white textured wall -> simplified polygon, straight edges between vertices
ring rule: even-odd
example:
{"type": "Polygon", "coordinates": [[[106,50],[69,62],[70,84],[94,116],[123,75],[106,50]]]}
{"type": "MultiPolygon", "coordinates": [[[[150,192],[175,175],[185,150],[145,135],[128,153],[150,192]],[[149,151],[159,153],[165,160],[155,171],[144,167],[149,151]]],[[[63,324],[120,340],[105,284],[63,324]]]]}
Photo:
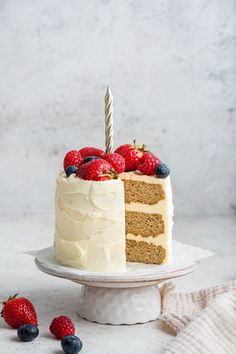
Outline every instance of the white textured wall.
{"type": "Polygon", "coordinates": [[[103,146],[103,99],[106,84],[110,84],[115,98],[115,140],[117,145],[131,141],[135,137],[140,143],[145,142],[171,166],[176,210],[177,214],[206,214],[233,213],[236,208],[236,190],[235,186],[236,168],[235,158],[236,152],[236,5],[234,0],[150,0],[146,1],[108,0],[45,0],[0,0],[0,156],[1,166],[0,189],[0,213],[53,212],[54,183],[65,152],[70,149],[87,145],[103,146]]]}

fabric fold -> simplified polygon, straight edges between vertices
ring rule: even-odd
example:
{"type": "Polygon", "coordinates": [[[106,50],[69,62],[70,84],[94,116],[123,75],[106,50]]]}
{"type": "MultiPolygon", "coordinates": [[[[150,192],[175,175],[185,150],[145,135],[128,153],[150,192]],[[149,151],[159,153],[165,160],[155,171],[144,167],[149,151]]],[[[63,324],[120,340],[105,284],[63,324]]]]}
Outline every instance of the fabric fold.
{"type": "Polygon", "coordinates": [[[177,335],[164,354],[210,354],[236,353],[236,280],[223,284],[193,292],[187,293],[177,293],[173,292],[174,288],[172,284],[168,283],[163,285],[161,289],[162,303],[162,313],[160,319],[173,329],[177,335]]]}

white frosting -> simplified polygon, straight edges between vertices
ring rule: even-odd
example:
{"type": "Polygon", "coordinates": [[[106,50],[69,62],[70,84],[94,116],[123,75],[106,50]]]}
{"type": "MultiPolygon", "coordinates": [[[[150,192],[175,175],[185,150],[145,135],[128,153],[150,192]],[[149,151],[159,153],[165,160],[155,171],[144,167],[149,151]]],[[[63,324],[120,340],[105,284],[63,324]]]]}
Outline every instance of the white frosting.
{"type": "Polygon", "coordinates": [[[125,221],[124,192],[123,183],[120,179],[104,181],[86,181],[72,175],[68,179],[63,172],[57,179],[56,198],[55,202],[56,210],[56,217],[55,238],[54,243],[56,258],[62,264],[74,267],[82,267],[93,271],[108,272],[124,272],[126,269],[125,246],[125,221]]]}
{"type": "Polygon", "coordinates": [[[144,241],[150,244],[151,243],[157,246],[162,246],[166,251],[166,257],[164,262],[166,263],[171,261],[172,253],[172,238],[173,216],[173,212],[172,191],[171,187],[170,176],[166,178],[162,179],[151,176],[142,175],[136,172],[121,173],[120,176],[123,180],[135,180],[144,182],[148,184],[160,184],[165,194],[165,199],[161,200],[157,203],[152,205],[140,203],[125,203],[125,207],[126,211],[130,211],[148,213],[154,213],[161,214],[164,222],[164,233],[159,235],[155,237],[151,236],[147,237],[143,237],[142,235],[126,234],[126,238],[132,240],[140,241],[144,241]]]}

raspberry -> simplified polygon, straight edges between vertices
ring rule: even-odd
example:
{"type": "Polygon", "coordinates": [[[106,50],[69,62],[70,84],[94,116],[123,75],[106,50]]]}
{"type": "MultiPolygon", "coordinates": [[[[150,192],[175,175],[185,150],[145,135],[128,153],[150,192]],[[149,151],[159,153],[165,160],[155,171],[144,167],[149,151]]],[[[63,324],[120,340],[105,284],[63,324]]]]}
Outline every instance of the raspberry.
{"type": "Polygon", "coordinates": [[[83,161],[83,159],[80,153],[76,150],[72,150],[67,153],[64,158],[64,172],[70,166],[74,166],[78,168],[79,166],[83,161]]]}
{"type": "Polygon", "coordinates": [[[109,162],[117,173],[119,174],[123,172],[124,172],[125,168],[125,159],[120,155],[116,153],[108,153],[110,154],[105,154],[104,159],[109,162]]]}
{"type": "Polygon", "coordinates": [[[103,181],[108,180],[114,178],[118,177],[117,176],[116,172],[114,171],[110,163],[102,159],[96,159],[98,160],[93,160],[84,164],[79,167],[77,172],[77,176],[85,180],[103,181]]]}
{"type": "Polygon", "coordinates": [[[137,170],[137,167],[140,160],[142,159],[143,155],[143,154],[146,150],[144,145],[141,146],[137,145],[134,142],[134,145],[128,144],[123,145],[116,149],[115,152],[116,153],[117,153],[124,157],[125,161],[125,171],[133,171],[137,170]]]}
{"type": "Polygon", "coordinates": [[[67,335],[74,335],[75,333],[75,327],[70,318],[66,316],[60,316],[53,319],[49,328],[51,333],[57,338],[60,339],[67,335]]]}
{"type": "Polygon", "coordinates": [[[85,147],[81,149],[80,148],[79,152],[83,158],[84,159],[88,156],[96,156],[102,158],[105,154],[106,153],[102,150],[97,148],[91,147],[85,147]]]}
{"type": "Polygon", "coordinates": [[[144,153],[142,161],[139,162],[137,169],[142,173],[146,175],[155,175],[155,170],[160,161],[160,159],[153,154],[151,153],[144,153]]]}

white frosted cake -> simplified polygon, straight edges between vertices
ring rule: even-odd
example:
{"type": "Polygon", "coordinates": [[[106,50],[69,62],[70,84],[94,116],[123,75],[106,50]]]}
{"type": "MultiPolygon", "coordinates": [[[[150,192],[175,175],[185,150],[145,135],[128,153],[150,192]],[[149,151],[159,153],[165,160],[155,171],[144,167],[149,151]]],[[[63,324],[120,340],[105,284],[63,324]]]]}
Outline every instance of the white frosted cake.
{"type": "Polygon", "coordinates": [[[59,262],[65,265],[75,267],[80,267],[94,271],[107,272],[123,272],[126,270],[125,247],[125,213],[123,183],[120,179],[113,179],[101,182],[81,179],[72,174],[69,178],[63,173],[57,178],[56,195],[56,215],[55,238],[54,242],[56,258],[59,262]]]}
{"type": "Polygon", "coordinates": [[[126,272],[126,261],[154,264],[161,264],[170,262],[171,257],[172,225],[173,208],[170,178],[170,169],[155,155],[147,151],[145,146],[126,144],[121,146],[113,153],[106,153],[100,149],[90,147],[69,151],[64,158],[64,170],[57,179],[55,207],[56,216],[54,246],[56,259],[63,265],[101,272],[126,272]]]}

